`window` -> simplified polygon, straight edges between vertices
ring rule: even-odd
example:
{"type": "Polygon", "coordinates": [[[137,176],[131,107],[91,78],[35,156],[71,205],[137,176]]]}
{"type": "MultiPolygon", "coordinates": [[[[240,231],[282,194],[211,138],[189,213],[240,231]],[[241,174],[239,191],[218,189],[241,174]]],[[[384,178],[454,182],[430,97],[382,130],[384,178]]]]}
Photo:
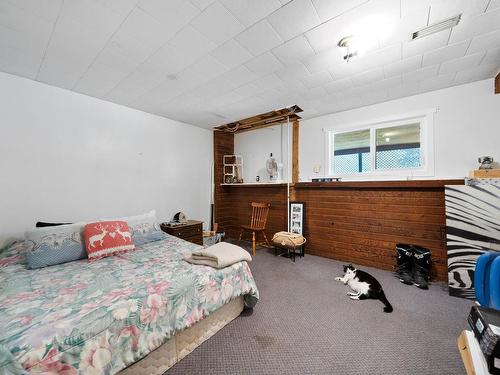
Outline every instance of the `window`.
{"type": "Polygon", "coordinates": [[[430,163],[431,158],[429,144],[432,140],[428,116],[391,122],[385,122],[350,131],[336,132],[332,130],[328,130],[328,162],[330,175],[427,175],[433,172],[430,163]]]}

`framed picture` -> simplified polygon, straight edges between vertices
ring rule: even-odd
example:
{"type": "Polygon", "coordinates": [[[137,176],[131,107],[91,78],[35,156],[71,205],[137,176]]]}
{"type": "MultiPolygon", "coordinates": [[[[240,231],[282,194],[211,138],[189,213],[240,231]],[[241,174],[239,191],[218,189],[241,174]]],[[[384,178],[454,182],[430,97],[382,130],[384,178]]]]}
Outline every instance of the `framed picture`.
{"type": "Polygon", "coordinates": [[[303,235],[304,229],[304,221],[305,217],[304,210],[304,202],[290,202],[289,217],[289,228],[290,232],[299,234],[303,235]]]}

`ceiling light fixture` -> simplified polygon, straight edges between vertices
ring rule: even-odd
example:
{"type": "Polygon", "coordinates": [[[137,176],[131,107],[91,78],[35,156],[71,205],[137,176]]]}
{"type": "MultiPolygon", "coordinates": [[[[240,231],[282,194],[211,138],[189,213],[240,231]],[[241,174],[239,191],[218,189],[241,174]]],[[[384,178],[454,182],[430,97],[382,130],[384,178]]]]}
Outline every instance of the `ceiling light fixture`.
{"type": "Polygon", "coordinates": [[[355,46],[355,40],[353,35],[342,38],[338,43],[338,47],[346,48],[346,53],[343,57],[346,62],[349,62],[351,58],[356,56],[358,55],[358,51],[356,47],[355,46]]]}
{"type": "Polygon", "coordinates": [[[411,34],[411,40],[415,40],[444,30],[451,28],[455,26],[460,22],[462,14],[460,14],[438,22],[428,26],[420,29],[416,31],[411,34]]]}

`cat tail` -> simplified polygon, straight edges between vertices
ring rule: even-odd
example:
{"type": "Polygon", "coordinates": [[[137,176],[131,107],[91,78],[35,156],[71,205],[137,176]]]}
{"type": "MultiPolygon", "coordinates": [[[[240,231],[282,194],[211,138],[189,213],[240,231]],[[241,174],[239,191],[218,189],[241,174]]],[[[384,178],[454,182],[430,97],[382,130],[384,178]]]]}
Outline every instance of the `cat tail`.
{"type": "Polygon", "coordinates": [[[392,306],[387,299],[383,290],[380,294],[379,296],[379,300],[385,305],[384,310],[384,312],[389,313],[393,312],[393,308],[392,306]]]}

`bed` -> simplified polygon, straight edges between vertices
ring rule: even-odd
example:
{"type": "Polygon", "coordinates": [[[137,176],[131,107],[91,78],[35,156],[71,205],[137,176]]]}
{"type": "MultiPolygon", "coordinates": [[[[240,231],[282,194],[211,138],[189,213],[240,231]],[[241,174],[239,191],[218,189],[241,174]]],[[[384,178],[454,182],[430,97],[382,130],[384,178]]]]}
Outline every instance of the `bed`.
{"type": "Polygon", "coordinates": [[[141,374],[162,373],[239,314],[244,306],[253,307],[258,299],[258,291],[248,264],[243,261],[221,270],[188,264],[183,258],[200,247],[167,234],[164,239],[143,245],[130,252],[92,262],[82,260],[34,270],[28,270],[18,249],[0,253],[0,359],[0,374],[24,374],[59,373],[67,375],[78,374],[141,374]]]}

